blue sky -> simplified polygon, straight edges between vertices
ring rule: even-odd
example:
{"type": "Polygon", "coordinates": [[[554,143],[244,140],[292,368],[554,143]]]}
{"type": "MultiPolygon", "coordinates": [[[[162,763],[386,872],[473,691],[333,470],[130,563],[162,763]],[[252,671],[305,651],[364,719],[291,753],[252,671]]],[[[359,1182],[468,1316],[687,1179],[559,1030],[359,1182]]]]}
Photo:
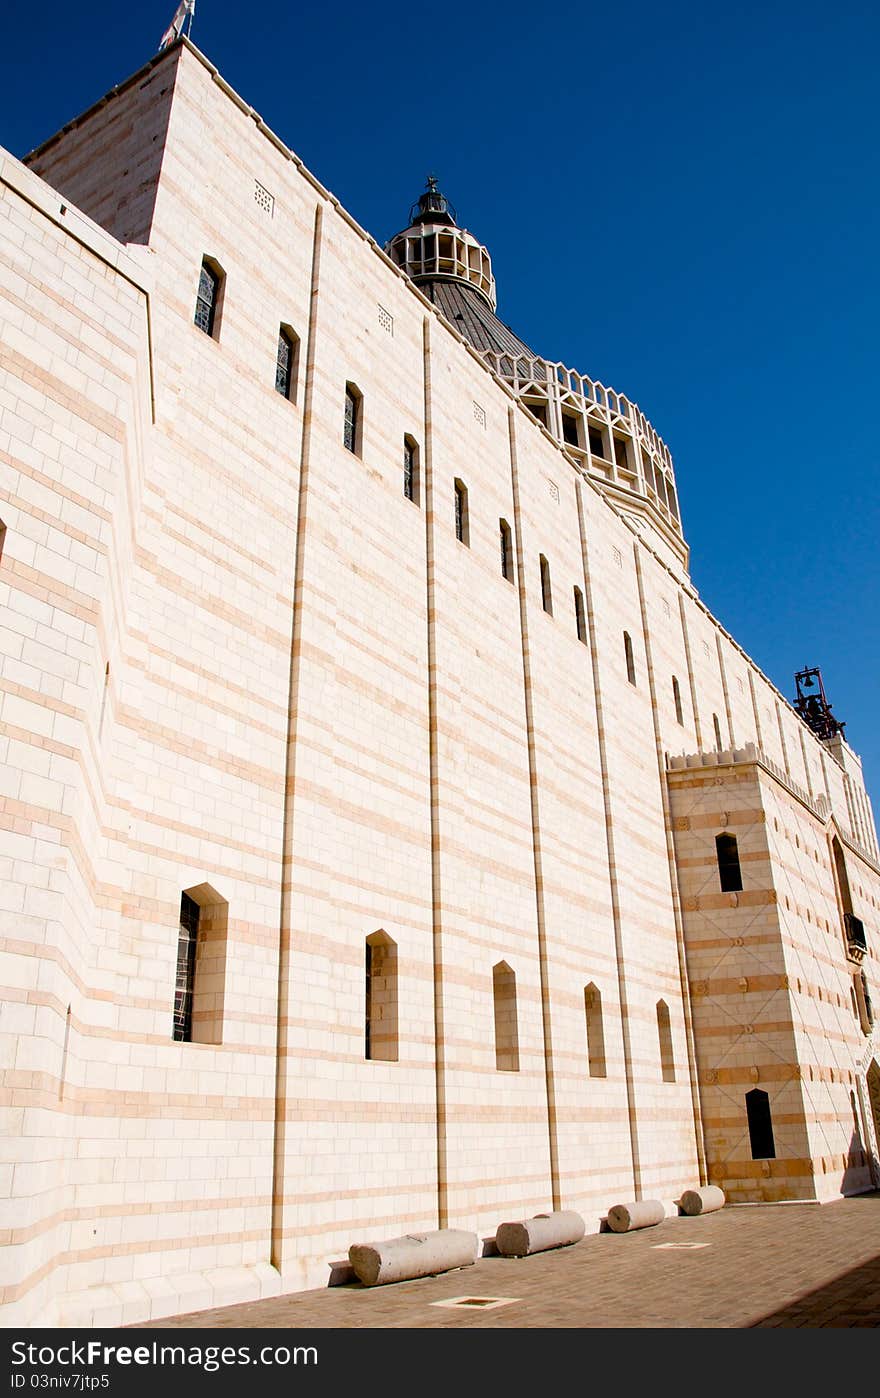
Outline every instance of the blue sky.
{"type": "MultiPolygon", "coordinates": [[[[673,451],[694,582],[705,602],[787,697],[802,665],[821,665],[829,696],[880,800],[878,617],[880,460],[877,443],[880,207],[876,66],[880,19],[870,4],[744,3],[727,9],[695,3],[538,6],[482,0],[463,6],[298,6],[198,0],[192,38],[233,85],[380,242],[399,229],[431,169],[469,227],[492,252],[501,314],[533,348],[624,391],[642,407],[673,451]]],[[[0,143],[20,156],[149,59],[174,11],[174,0],[151,0],[136,7],[84,0],[75,7],[48,0],[35,10],[16,5],[5,17],[0,73],[0,143]]]]}

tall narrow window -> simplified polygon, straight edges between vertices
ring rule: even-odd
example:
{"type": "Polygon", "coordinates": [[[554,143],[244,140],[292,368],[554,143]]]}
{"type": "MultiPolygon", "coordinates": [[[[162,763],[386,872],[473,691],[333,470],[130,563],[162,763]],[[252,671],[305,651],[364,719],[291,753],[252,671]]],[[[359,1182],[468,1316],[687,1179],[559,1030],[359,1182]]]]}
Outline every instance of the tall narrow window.
{"type": "Polygon", "coordinates": [[[605,1047],[601,995],[595,984],[591,983],[584,989],[585,1014],[589,1070],[590,1076],[606,1077],[605,1047]]]}
{"type": "Polygon", "coordinates": [[[676,492],[675,488],[671,480],[667,480],[667,485],[668,503],[670,511],[677,522],[679,519],[679,513],[676,492]]]}
{"type": "Polygon", "coordinates": [[[542,602],[543,610],[552,616],[553,612],[549,563],[544,555],[539,555],[542,602]]]}
{"type": "Polygon", "coordinates": [[[206,882],[182,892],[180,908],[173,1018],[173,1040],[180,1042],[221,1044],[222,1039],[225,993],[227,937],[228,933],[228,903],[206,882]]]}
{"type": "Polygon", "coordinates": [[[219,317],[223,275],[222,270],[212,259],[204,258],[201,266],[194,320],[195,325],[210,337],[216,338],[219,328],[219,317]]]}
{"type": "Polygon", "coordinates": [[[581,442],[580,435],[580,419],[579,415],[563,409],[562,416],[563,441],[568,444],[580,447],[581,442]]]}
{"type": "Polygon", "coordinates": [[[509,581],[514,581],[513,549],[511,528],[505,519],[499,519],[501,567],[502,576],[509,581]]]}
{"type": "Polygon", "coordinates": [[[712,713],[716,747],[717,751],[721,751],[723,747],[722,737],[719,719],[716,713],[712,713]]]}
{"type": "Polygon", "coordinates": [[[469,541],[468,492],[466,487],[461,480],[456,479],[454,483],[454,514],[456,538],[462,543],[469,546],[469,541]]]}
{"type": "Polygon", "coordinates": [[[582,643],[587,644],[587,630],[583,595],[580,589],[575,585],[573,590],[577,637],[582,643]]]}
{"type": "Polygon", "coordinates": [[[631,638],[628,632],[624,632],[623,637],[624,643],[627,678],[630,684],[636,685],[636,676],[633,649],[631,638]]]}
{"type": "Polygon", "coordinates": [[[493,979],[496,1069],[500,1071],[519,1071],[517,1006],[515,973],[505,961],[493,967],[493,979]]]}
{"type": "Polygon", "coordinates": [[[589,449],[592,456],[597,456],[603,459],[605,458],[605,452],[602,432],[599,428],[591,427],[588,430],[589,449]]]}
{"type": "Polygon", "coordinates": [[[418,445],[410,435],[405,435],[403,446],[403,489],[405,498],[418,505],[420,497],[419,460],[418,445]]]}
{"type": "Polygon", "coordinates": [[[752,1159],[775,1159],[775,1153],[771,1112],[768,1093],[756,1087],[745,1094],[745,1098],[752,1159]]]}
{"type": "Polygon", "coordinates": [[[874,1020],[873,1007],[865,974],[863,969],[853,976],[857,1013],[862,1031],[865,1035],[869,1035],[873,1027],[874,1020]]]}
{"type": "Polygon", "coordinates": [[[662,1077],[664,1082],[675,1082],[675,1068],[669,1009],[665,1001],[659,1000],[656,1008],[662,1077]]]}
{"type": "Polygon", "coordinates": [[[2,561],[3,551],[4,551],[7,529],[5,523],[0,519],[0,561],[2,561]]]}
{"type": "Polygon", "coordinates": [[[276,359],[275,388],[281,396],[291,401],[296,401],[296,375],[298,364],[298,339],[288,326],[280,325],[279,332],[276,359]]]}
{"type": "Polygon", "coordinates": [[[676,676],[672,676],[672,685],[676,719],[679,724],[683,726],[683,714],[681,696],[679,682],[676,676]]]}
{"type": "Polygon", "coordinates": [[[618,466],[626,470],[629,470],[629,461],[626,441],[622,438],[614,436],[613,440],[615,461],[618,466]]]}
{"type": "Polygon", "coordinates": [[[181,897],[174,1004],[173,1037],[175,1041],[190,1042],[192,1038],[192,1014],[195,974],[196,955],[199,925],[199,905],[184,892],[181,897]]]}
{"type": "Polygon", "coordinates": [[[716,851],[721,890],[725,892],[733,892],[742,890],[743,886],[737,840],[733,834],[723,833],[715,837],[716,851]]]}
{"type": "Polygon", "coordinates": [[[343,440],[345,448],[356,455],[361,456],[362,420],[362,396],[354,384],[347,382],[345,390],[345,400],[343,440]]]}
{"type": "Polygon", "coordinates": [[[398,1061],[398,997],[397,974],[397,945],[384,931],[380,930],[367,937],[365,948],[365,1058],[373,1060],[398,1061]]]}

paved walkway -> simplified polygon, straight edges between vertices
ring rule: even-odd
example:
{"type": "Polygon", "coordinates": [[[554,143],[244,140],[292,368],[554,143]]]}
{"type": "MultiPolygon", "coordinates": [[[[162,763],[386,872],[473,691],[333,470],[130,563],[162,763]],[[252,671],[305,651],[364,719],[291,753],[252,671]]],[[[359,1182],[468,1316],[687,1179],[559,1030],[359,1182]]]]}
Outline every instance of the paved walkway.
{"type": "Polygon", "coordinates": [[[733,1206],[698,1218],[668,1218],[658,1226],[627,1234],[593,1234],[574,1246],[522,1259],[482,1257],[474,1266],[438,1276],[371,1289],[355,1283],[154,1321],[144,1328],[370,1329],[713,1328],[788,1327],[880,1327],[880,1192],[825,1204],[733,1206]],[[462,1298],[471,1305],[443,1304],[462,1298]]]}

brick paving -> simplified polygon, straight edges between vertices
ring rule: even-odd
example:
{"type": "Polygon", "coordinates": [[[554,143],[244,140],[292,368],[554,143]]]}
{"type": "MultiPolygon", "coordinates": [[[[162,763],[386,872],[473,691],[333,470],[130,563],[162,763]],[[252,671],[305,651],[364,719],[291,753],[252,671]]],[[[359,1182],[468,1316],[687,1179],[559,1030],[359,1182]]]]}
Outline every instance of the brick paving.
{"type": "Polygon", "coordinates": [[[474,1266],[438,1276],[370,1289],[354,1283],[152,1321],[147,1328],[294,1329],[429,1329],[654,1328],[877,1327],[880,1323],[880,1191],[823,1205],[796,1204],[731,1207],[697,1218],[668,1218],[658,1226],[627,1234],[593,1234],[574,1246],[521,1259],[482,1256],[474,1266]],[[513,1298],[504,1306],[448,1308],[433,1303],[458,1298],[513,1298]]]}

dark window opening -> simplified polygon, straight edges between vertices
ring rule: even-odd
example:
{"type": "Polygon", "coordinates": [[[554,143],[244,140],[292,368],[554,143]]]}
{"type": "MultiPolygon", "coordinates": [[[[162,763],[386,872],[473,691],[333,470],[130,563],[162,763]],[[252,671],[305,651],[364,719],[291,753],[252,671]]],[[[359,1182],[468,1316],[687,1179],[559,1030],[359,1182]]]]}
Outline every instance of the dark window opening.
{"type": "Polygon", "coordinates": [[[360,455],[361,447],[361,396],[354,384],[348,383],[345,390],[345,407],[343,440],[345,448],[356,455],[360,455]]]}
{"type": "Polygon", "coordinates": [[[552,602],[552,596],[549,564],[545,556],[539,555],[542,601],[542,605],[545,612],[552,615],[553,611],[552,602]]]}
{"type": "Polygon", "coordinates": [[[629,464],[627,444],[624,439],[615,436],[613,439],[615,460],[616,464],[626,470],[629,470],[629,464]]]}
{"type": "Polygon", "coordinates": [[[742,890],[743,886],[737,840],[735,836],[727,833],[723,833],[715,837],[716,851],[721,890],[727,892],[742,890]]]}
{"type": "Polygon", "coordinates": [[[587,630],[583,595],[580,589],[576,585],[573,589],[577,636],[580,641],[585,644],[587,643],[587,630]]]}
{"type": "Polygon", "coordinates": [[[222,275],[218,268],[205,259],[202,263],[198,289],[194,320],[195,325],[210,337],[214,337],[218,324],[217,312],[218,313],[222,275]]]}
{"type": "Polygon", "coordinates": [[[417,504],[419,503],[419,469],[417,444],[413,438],[407,435],[404,438],[403,461],[403,488],[405,498],[417,504]]]}
{"type": "Polygon", "coordinates": [[[526,405],[531,414],[543,425],[547,428],[548,422],[547,407],[545,403],[527,402],[526,405]]]}
{"type": "Polygon", "coordinates": [[[680,520],[676,493],[675,488],[671,480],[667,480],[668,505],[671,513],[677,522],[680,520]]]}
{"type": "Polygon", "coordinates": [[[775,1159],[775,1152],[769,1096],[765,1091],[755,1088],[748,1092],[745,1097],[752,1159],[775,1159]]]}
{"type": "Polygon", "coordinates": [[[716,713],[712,714],[716,747],[717,751],[721,751],[723,747],[723,743],[719,719],[716,713]]]}
{"type": "Polygon", "coordinates": [[[457,478],[454,483],[454,502],[455,534],[458,541],[469,547],[468,493],[466,486],[457,478]]]}
{"type": "Polygon", "coordinates": [[[500,519],[499,524],[501,563],[502,576],[509,581],[514,581],[514,570],[511,528],[505,519],[500,519]]]}
{"type": "Polygon", "coordinates": [[[672,685],[676,719],[679,724],[683,726],[683,714],[680,689],[679,682],[676,676],[672,676],[672,685]]]}
{"type": "Polygon", "coordinates": [[[649,488],[656,493],[656,485],[654,475],[654,469],[651,457],[647,454],[643,452],[642,456],[643,470],[646,482],[649,488]]]}
{"type": "Polygon", "coordinates": [[[627,677],[629,683],[635,686],[636,682],[636,677],[633,648],[631,638],[628,632],[624,632],[624,640],[625,658],[627,677]]]}
{"type": "Polygon", "coordinates": [[[562,415],[562,419],[563,439],[565,443],[579,447],[581,443],[580,428],[579,420],[577,415],[563,410],[562,415]]]}
{"type": "Polygon", "coordinates": [[[605,459],[603,437],[601,431],[596,428],[590,427],[588,430],[589,447],[591,455],[605,459]]]}
{"type": "Polygon", "coordinates": [[[199,905],[184,892],[181,897],[174,1006],[173,1039],[180,1042],[192,1042],[192,1014],[196,958],[200,912],[199,905]]]}
{"type": "Polygon", "coordinates": [[[281,396],[291,401],[295,399],[295,377],[298,341],[291,331],[282,326],[279,331],[276,359],[275,388],[281,396]]]}

